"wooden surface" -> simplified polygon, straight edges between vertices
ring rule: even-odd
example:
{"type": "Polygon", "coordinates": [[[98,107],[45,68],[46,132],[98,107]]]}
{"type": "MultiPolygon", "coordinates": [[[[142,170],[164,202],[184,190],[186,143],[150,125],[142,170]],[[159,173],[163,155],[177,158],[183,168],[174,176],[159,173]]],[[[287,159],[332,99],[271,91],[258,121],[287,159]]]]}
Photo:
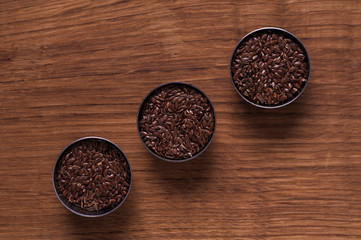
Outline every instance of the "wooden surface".
{"type": "Polygon", "coordinates": [[[79,0],[68,1],[48,0],[0,0],[0,239],[264,239],[268,240],[361,239],[361,1],[311,1],[307,0],[249,1],[101,1],[79,0]],[[302,96],[289,106],[276,110],[261,110],[249,105],[238,96],[231,83],[228,69],[230,56],[237,42],[249,31],[266,26],[278,26],[290,31],[302,40],[310,54],[312,69],[310,82],[302,96]],[[133,185],[126,203],[115,212],[103,218],[89,219],[76,216],[63,207],[55,195],[52,184],[52,170],[56,157],[64,147],[75,139],[93,135],[107,138],[119,145],[129,158],[133,171],[133,185]],[[203,155],[191,161],[179,164],[165,162],[155,158],[142,145],[136,129],[136,115],[142,99],[152,88],[170,81],[182,81],[195,85],[205,92],[213,103],[217,114],[217,129],[212,143],[203,155]]]}

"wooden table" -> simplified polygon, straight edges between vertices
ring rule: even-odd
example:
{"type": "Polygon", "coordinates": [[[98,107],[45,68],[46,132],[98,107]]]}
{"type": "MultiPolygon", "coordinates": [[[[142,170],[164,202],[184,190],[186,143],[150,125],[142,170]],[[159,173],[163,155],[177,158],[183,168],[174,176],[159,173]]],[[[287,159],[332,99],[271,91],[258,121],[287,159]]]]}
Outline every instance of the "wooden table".
{"type": "Polygon", "coordinates": [[[101,1],[79,0],[64,1],[54,0],[14,1],[0,0],[0,239],[237,239],[298,240],[321,239],[333,240],[361,238],[361,1],[282,1],[125,1],[107,0],[101,1]],[[238,96],[231,83],[228,69],[230,56],[237,42],[248,32],[266,26],[281,27],[293,33],[302,40],[310,54],[312,69],[309,85],[303,95],[289,106],[276,110],[262,110],[249,105],[238,96]],[[90,219],[77,216],[63,207],[54,193],[52,182],[52,168],[58,154],[68,143],[85,136],[99,136],[114,141],[128,155],[133,171],[133,186],[128,199],[117,211],[103,218],[90,219]],[[176,164],[162,161],[149,154],[139,139],[136,126],[136,115],[142,99],[152,88],[170,81],[182,81],[195,85],[205,92],[213,103],[217,114],[217,130],[212,143],[205,153],[192,161],[176,164]]]}

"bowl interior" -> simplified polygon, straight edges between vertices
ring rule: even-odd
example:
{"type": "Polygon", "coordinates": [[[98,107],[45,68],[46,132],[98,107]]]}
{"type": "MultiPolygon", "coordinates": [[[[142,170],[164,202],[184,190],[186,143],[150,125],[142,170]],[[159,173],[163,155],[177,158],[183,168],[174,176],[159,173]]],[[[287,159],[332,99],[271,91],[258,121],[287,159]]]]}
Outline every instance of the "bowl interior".
{"type": "Polygon", "coordinates": [[[193,85],[182,82],[171,82],[169,83],[163,84],[155,88],[151,91],[148,94],[144,99],[141,104],[138,112],[137,121],[137,128],[139,136],[143,144],[148,151],[158,158],[166,161],[175,162],[182,162],[190,160],[198,156],[202,153],[204,152],[211,142],[213,138],[216,128],[216,117],[213,105],[209,99],[201,90],[194,86],[193,85]],[[206,98],[211,108],[212,113],[214,117],[214,128],[211,136],[208,142],[198,152],[191,157],[183,159],[177,159],[167,158],[162,156],[158,154],[152,149],[147,146],[143,140],[141,134],[140,121],[142,120],[143,116],[143,111],[146,104],[154,94],[163,89],[169,87],[173,87],[176,86],[185,86],[189,88],[193,89],[200,93],[202,96],[206,98]]]}
{"type": "Polygon", "coordinates": [[[125,155],[117,145],[110,141],[106,139],[97,137],[86,137],[77,140],[68,145],[59,155],[54,166],[53,175],[53,183],[54,189],[58,197],[61,202],[66,208],[72,212],[81,216],[90,217],[98,217],[103,216],[112,212],[118,208],[124,202],[128,195],[130,191],[132,179],[132,175],[130,165],[128,160],[125,155]],[[71,149],[74,145],[79,143],[83,141],[87,141],[89,140],[102,141],[108,144],[118,151],[124,156],[124,160],[126,161],[129,168],[129,177],[130,185],[128,189],[127,193],[123,200],[119,202],[116,206],[109,206],[102,209],[98,211],[90,211],[79,207],[74,204],[70,203],[66,197],[59,191],[58,186],[58,181],[56,178],[57,171],[58,171],[64,157],[71,149]]]}
{"type": "Polygon", "coordinates": [[[280,28],[270,27],[262,28],[253,31],[244,36],[238,43],[233,52],[231,58],[230,66],[230,70],[231,80],[234,87],[238,93],[244,100],[253,105],[261,108],[265,108],[270,109],[279,108],[287,105],[291,103],[297,99],[301,95],[305,89],[309,80],[311,69],[310,61],[308,53],[305,47],[301,41],[295,36],[291,33],[285,30],[280,28]],[[233,79],[232,68],[232,64],[233,64],[236,52],[244,42],[257,35],[263,34],[266,33],[275,33],[283,36],[290,39],[298,45],[303,51],[305,56],[304,61],[306,64],[308,70],[307,81],[303,83],[300,87],[300,91],[294,94],[293,98],[281,104],[275,105],[266,105],[258,104],[252,101],[243,95],[237,87],[233,79]]]}

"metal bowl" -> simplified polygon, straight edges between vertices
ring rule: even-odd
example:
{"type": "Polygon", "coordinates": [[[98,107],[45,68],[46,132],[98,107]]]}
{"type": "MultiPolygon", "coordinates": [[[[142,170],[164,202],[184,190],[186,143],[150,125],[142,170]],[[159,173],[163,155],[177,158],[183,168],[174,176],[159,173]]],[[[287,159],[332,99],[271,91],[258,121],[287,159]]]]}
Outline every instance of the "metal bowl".
{"type": "Polygon", "coordinates": [[[299,39],[291,33],[283,29],[274,27],[267,27],[263,28],[257,29],[251,32],[246,35],[239,41],[234,50],[231,57],[230,64],[230,74],[232,83],[238,94],[247,102],[257,107],[268,109],[274,109],[286,106],[296,100],[304,91],[306,87],[310,77],[311,70],[311,66],[309,56],[307,50],[299,39]],[[305,58],[304,60],[307,64],[308,71],[307,81],[303,83],[301,87],[300,86],[300,91],[295,94],[293,98],[281,104],[271,106],[258,104],[252,101],[242,94],[239,90],[234,82],[233,77],[232,70],[231,70],[234,59],[236,52],[241,45],[242,44],[251,37],[257,34],[262,34],[262,32],[273,33],[281,33],[281,34],[295,42],[304,52],[305,58]]]}
{"type": "Polygon", "coordinates": [[[61,203],[70,211],[78,215],[85,217],[99,217],[104,216],[114,211],[122,205],[126,199],[129,194],[131,188],[132,182],[132,177],[131,168],[128,159],[122,151],[117,145],[110,141],[104,138],[98,137],[85,137],[77,140],[69,144],[59,155],[54,165],[53,172],[53,186],[56,194],[61,203]],[[65,154],[71,149],[73,145],[83,141],[88,141],[86,140],[91,140],[102,141],[108,143],[122,154],[129,167],[129,185],[127,193],[123,200],[119,202],[116,206],[111,207],[111,206],[105,208],[98,211],[90,211],[81,208],[69,202],[67,198],[57,189],[57,183],[56,174],[58,169],[65,154]]]}
{"type": "Polygon", "coordinates": [[[202,154],[208,147],[210,144],[214,136],[216,128],[216,116],[214,108],[210,100],[209,99],[201,90],[194,86],[190,84],[182,82],[168,82],[170,83],[163,84],[155,88],[151,91],[148,94],[143,100],[139,108],[137,116],[137,127],[139,136],[143,144],[148,151],[155,156],[160,159],[171,162],[182,162],[190,160],[195,158],[202,154]],[[208,142],[202,149],[192,156],[188,158],[182,159],[176,159],[166,158],[158,154],[146,145],[141,136],[140,122],[142,118],[142,115],[143,109],[146,103],[154,93],[163,88],[170,86],[176,86],[178,85],[182,85],[196,90],[197,91],[206,98],[210,105],[213,112],[214,120],[214,129],[212,133],[211,137],[208,142]]]}

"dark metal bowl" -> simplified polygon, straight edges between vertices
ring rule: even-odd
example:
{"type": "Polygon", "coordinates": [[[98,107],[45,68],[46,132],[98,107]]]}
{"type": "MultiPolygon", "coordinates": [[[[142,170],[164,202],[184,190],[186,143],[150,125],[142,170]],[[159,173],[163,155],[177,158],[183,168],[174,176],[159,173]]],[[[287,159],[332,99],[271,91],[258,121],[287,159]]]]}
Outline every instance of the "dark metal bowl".
{"type": "Polygon", "coordinates": [[[302,94],[306,87],[310,77],[311,70],[311,66],[309,56],[307,50],[299,39],[291,33],[283,29],[274,27],[267,27],[263,28],[257,29],[251,32],[246,35],[239,41],[232,54],[230,64],[230,70],[231,80],[234,87],[239,95],[247,102],[257,107],[268,109],[274,109],[282,107],[287,105],[293,102],[294,101],[302,94]],[[263,32],[280,33],[284,35],[285,37],[289,38],[293,41],[300,46],[300,48],[304,51],[305,57],[304,61],[306,62],[308,66],[307,67],[309,70],[307,78],[307,81],[303,83],[301,87],[299,92],[291,99],[281,104],[277,105],[270,106],[258,104],[253,102],[243,95],[239,90],[235,84],[233,78],[232,69],[231,71],[233,61],[235,56],[235,54],[238,49],[243,42],[247,40],[254,35],[262,33],[263,32]]]}
{"type": "Polygon", "coordinates": [[[137,116],[137,127],[139,136],[143,144],[148,151],[155,156],[160,159],[171,162],[182,162],[190,160],[195,158],[200,155],[207,149],[211,142],[214,136],[216,128],[216,116],[214,108],[211,102],[207,96],[201,90],[194,86],[190,84],[182,82],[170,82],[161,85],[155,88],[150,92],[148,94],[143,100],[139,108],[137,116]],[[139,123],[142,118],[142,114],[143,110],[145,104],[154,93],[160,89],[171,85],[174,86],[181,85],[189,87],[194,89],[201,93],[207,100],[209,103],[213,112],[214,120],[214,129],[212,134],[211,137],[206,145],[198,152],[194,155],[191,157],[183,159],[175,159],[165,158],[159,155],[147,146],[143,140],[140,133],[140,127],[139,123]]]}
{"type": "Polygon", "coordinates": [[[118,146],[112,142],[106,139],[99,137],[85,137],[77,140],[69,144],[59,155],[54,165],[53,172],[53,186],[56,194],[62,204],[70,211],[78,215],[85,217],[99,217],[104,216],[114,211],[123,204],[129,194],[131,188],[132,182],[132,174],[130,165],[128,160],[126,156],[118,146]],[[56,186],[56,173],[64,156],[67,152],[75,144],[85,140],[90,140],[88,139],[107,142],[109,144],[119,151],[123,156],[129,167],[130,179],[129,187],[126,195],[122,201],[118,203],[114,208],[110,206],[105,208],[98,211],[89,211],[76,206],[68,201],[66,197],[64,197],[62,193],[59,192],[56,186]]]}

